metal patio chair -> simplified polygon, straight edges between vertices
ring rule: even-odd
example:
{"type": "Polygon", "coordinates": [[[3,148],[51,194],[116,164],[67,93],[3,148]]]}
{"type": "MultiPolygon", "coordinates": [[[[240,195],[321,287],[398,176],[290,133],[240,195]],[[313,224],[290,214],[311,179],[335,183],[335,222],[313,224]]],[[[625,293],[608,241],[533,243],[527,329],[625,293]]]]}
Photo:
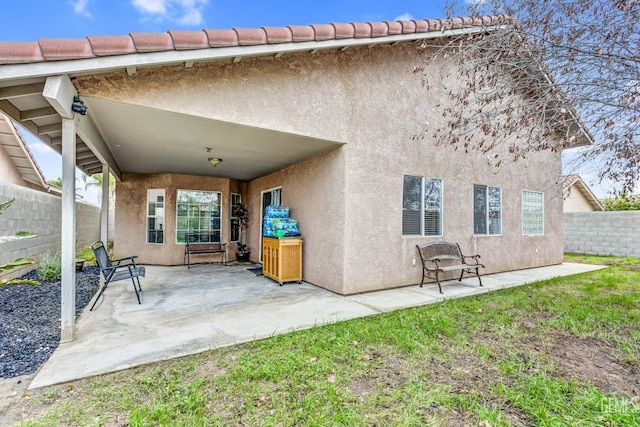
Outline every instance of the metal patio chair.
{"type": "Polygon", "coordinates": [[[131,279],[137,299],[139,304],[141,304],[140,295],[142,291],[140,286],[139,277],[145,277],[145,268],[141,266],[136,266],[135,261],[136,256],[132,256],[110,260],[105,247],[102,241],[98,241],[90,245],[94,254],[100,270],[104,278],[104,284],[90,309],[91,312],[109,284],[109,283],[122,280],[131,279]]]}

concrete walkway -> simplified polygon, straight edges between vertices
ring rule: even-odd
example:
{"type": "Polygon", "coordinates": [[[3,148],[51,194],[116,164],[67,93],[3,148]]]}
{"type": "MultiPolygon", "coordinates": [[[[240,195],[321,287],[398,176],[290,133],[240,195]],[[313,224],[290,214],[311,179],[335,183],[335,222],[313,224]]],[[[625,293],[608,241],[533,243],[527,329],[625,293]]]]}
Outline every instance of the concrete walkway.
{"type": "Polygon", "coordinates": [[[28,388],[37,388],[124,369],[156,361],[174,358],[330,323],[438,302],[448,298],[455,298],[479,294],[551,278],[588,272],[604,267],[591,265],[565,263],[560,265],[482,276],[484,287],[479,287],[476,279],[465,279],[461,282],[451,281],[443,285],[444,296],[438,293],[437,285],[413,286],[349,296],[341,296],[306,283],[301,284],[291,283],[283,286],[247,270],[247,265],[199,265],[187,270],[182,267],[147,266],[147,277],[142,279],[143,301],[138,306],[131,284],[124,282],[112,283],[92,313],[86,309],[77,321],[75,342],[61,344],[36,375],[28,388]]]}

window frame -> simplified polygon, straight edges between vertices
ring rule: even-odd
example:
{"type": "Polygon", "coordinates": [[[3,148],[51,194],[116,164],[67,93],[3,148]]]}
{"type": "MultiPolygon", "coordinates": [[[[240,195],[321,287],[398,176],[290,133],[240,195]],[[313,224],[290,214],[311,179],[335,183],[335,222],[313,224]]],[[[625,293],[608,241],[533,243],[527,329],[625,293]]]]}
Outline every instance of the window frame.
{"type": "Polygon", "coordinates": [[[444,180],[440,178],[407,174],[403,174],[402,194],[403,204],[402,237],[443,237],[444,233],[444,180]],[[420,178],[420,208],[419,212],[420,224],[420,230],[419,234],[405,232],[404,221],[405,187],[406,177],[420,178]],[[427,234],[425,214],[428,213],[425,202],[425,190],[427,185],[427,181],[436,181],[440,183],[439,209],[436,211],[439,213],[438,220],[437,233],[433,234],[427,234]]]}
{"type": "MultiPolygon", "coordinates": [[[[210,236],[217,231],[218,237],[218,241],[197,242],[200,243],[222,243],[222,221],[223,201],[222,192],[218,191],[185,189],[176,189],[176,223],[175,244],[182,245],[186,244],[186,239],[182,243],[178,237],[181,232],[188,233],[208,232],[210,236]],[[216,228],[210,227],[209,229],[199,228],[197,230],[193,230],[187,225],[186,230],[180,226],[180,219],[184,217],[178,213],[181,205],[185,202],[181,202],[180,195],[181,192],[190,193],[207,193],[217,195],[217,203],[218,201],[217,210],[218,215],[217,217],[219,226],[216,228]]],[[[210,215],[208,218],[209,225],[215,217],[210,215]]],[[[213,206],[211,201],[208,204],[209,207],[213,206]]],[[[190,203],[187,208],[187,212],[191,205],[190,203]]],[[[187,221],[189,220],[189,216],[187,213],[187,221]]]]}
{"type": "MultiPolygon", "coordinates": [[[[166,233],[166,228],[164,227],[166,216],[165,217],[166,207],[166,192],[164,188],[160,189],[147,189],[147,199],[145,216],[146,224],[145,240],[146,244],[164,244],[164,237],[166,233]],[[150,219],[153,218],[154,222],[161,218],[160,228],[154,228],[154,232],[162,231],[161,237],[162,241],[158,241],[153,242],[149,241],[150,233],[150,219]],[[158,202],[157,198],[160,194],[163,198],[162,203],[162,215],[149,215],[151,203],[157,204],[158,202]],[[155,201],[151,200],[155,194],[155,201]]],[[[154,208],[154,213],[159,209],[156,205],[154,208]]],[[[156,235],[156,240],[157,240],[157,233],[156,235]]]]}
{"type": "MultiPolygon", "coordinates": [[[[545,236],[545,221],[544,217],[545,213],[544,204],[544,192],[522,189],[521,209],[522,235],[525,236],[545,236]],[[525,213],[531,213],[531,211],[525,211],[525,193],[529,193],[536,194],[540,195],[540,210],[539,210],[541,225],[541,233],[531,233],[525,231],[525,213]]],[[[536,213],[539,211],[535,211],[536,213]]]]}
{"type": "Polygon", "coordinates": [[[483,236],[503,236],[503,192],[501,187],[478,184],[473,184],[473,218],[472,222],[473,226],[473,235],[478,237],[483,236]],[[485,233],[480,233],[476,232],[476,189],[481,187],[484,187],[485,224],[485,233]],[[492,210],[490,208],[490,191],[491,189],[499,191],[499,233],[491,233],[490,223],[492,210]]]}

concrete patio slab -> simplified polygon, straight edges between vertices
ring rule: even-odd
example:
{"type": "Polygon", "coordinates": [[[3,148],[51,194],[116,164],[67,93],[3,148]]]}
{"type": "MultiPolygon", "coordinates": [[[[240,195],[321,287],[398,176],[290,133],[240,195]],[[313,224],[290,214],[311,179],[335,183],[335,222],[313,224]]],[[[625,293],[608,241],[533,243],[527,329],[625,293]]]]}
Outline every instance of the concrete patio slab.
{"type": "Polygon", "coordinates": [[[463,297],[546,279],[598,270],[601,266],[565,263],[560,265],[483,276],[484,287],[479,287],[476,279],[464,279],[461,283],[454,280],[443,283],[444,296],[438,293],[437,285],[413,286],[349,296],[341,296],[306,283],[280,285],[266,278],[249,272],[246,265],[199,265],[191,268],[147,266],[147,277],[142,280],[143,294],[142,304],[138,305],[131,284],[124,282],[112,283],[92,313],[86,309],[77,321],[75,342],[61,344],[31,382],[30,389],[61,383],[157,361],[169,359],[312,327],[441,301],[445,299],[463,297]]]}

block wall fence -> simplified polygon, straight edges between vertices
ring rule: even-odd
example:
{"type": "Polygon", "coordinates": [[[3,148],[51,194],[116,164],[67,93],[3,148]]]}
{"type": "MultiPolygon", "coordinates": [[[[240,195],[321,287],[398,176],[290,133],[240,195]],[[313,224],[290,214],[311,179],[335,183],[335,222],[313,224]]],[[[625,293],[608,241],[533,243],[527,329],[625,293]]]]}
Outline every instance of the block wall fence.
{"type": "Polygon", "coordinates": [[[640,211],[606,211],[602,212],[586,212],[564,213],[563,218],[564,248],[565,252],[598,255],[613,255],[640,258],[640,211]]]}
{"type": "MultiPolygon", "coordinates": [[[[33,258],[39,261],[48,254],[53,255],[60,253],[61,239],[61,197],[43,192],[7,183],[0,183],[0,202],[15,199],[12,205],[4,214],[0,215],[0,236],[12,236],[19,231],[27,231],[37,233],[35,237],[4,242],[0,244],[0,264],[8,263],[18,258],[24,257],[33,258]]],[[[100,207],[84,202],[76,201],[76,246],[77,250],[85,249],[93,242],[100,239],[100,207]]],[[[0,274],[0,278],[12,278],[19,277],[39,266],[36,264],[22,268],[10,270],[0,274]]]]}

